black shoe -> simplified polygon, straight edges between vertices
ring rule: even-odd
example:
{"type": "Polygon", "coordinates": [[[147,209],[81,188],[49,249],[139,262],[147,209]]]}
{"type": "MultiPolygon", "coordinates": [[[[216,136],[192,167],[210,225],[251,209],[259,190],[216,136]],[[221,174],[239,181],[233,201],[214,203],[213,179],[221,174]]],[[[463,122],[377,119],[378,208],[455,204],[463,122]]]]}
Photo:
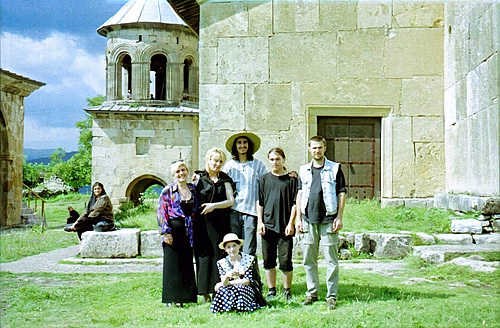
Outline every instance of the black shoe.
{"type": "Polygon", "coordinates": [[[266,300],[269,301],[273,300],[276,296],[276,292],[275,291],[273,292],[270,291],[266,297],[266,300]]]}
{"type": "Polygon", "coordinates": [[[317,299],[319,298],[311,296],[307,296],[305,300],[302,304],[305,305],[310,305],[315,302],[319,300],[317,299]]]}
{"type": "Polygon", "coordinates": [[[287,289],[283,291],[283,298],[284,298],[286,302],[291,302],[292,298],[290,289],[287,289]]]}

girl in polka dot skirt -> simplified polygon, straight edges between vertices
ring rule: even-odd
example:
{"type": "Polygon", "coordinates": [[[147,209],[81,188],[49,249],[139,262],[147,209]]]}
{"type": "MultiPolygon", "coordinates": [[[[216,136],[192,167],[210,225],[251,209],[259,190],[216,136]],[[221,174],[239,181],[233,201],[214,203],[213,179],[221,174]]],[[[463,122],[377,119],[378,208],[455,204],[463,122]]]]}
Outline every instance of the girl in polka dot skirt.
{"type": "Polygon", "coordinates": [[[216,294],[210,308],[213,313],[218,313],[232,311],[248,312],[253,311],[261,307],[256,300],[256,290],[251,286],[253,282],[253,273],[255,257],[244,253],[239,253],[244,241],[233,233],[229,233],[224,236],[223,240],[218,246],[227,252],[228,256],[218,261],[217,264],[221,279],[221,281],[216,284],[215,288],[216,294]]]}

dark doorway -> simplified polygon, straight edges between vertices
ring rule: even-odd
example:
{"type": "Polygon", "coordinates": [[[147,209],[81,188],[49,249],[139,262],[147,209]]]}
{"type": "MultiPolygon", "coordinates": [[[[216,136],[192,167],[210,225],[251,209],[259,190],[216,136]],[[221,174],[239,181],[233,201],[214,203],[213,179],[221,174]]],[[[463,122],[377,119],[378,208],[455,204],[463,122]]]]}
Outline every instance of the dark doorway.
{"type": "Polygon", "coordinates": [[[326,158],[342,164],[342,170],[345,176],[348,190],[348,197],[359,199],[374,198],[379,198],[381,188],[380,184],[381,160],[381,145],[380,141],[381,133],[381,118],[375,118],[331,117],[318,117],[318,134],[324,136],[327,142],[326,158]]]}

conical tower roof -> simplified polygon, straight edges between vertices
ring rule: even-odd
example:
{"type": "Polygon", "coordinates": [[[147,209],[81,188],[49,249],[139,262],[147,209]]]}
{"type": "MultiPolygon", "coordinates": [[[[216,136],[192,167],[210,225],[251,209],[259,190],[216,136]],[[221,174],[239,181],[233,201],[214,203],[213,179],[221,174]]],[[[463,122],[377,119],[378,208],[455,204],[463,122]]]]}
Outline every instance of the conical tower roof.
{"type": "Polygon", "coordinates": [[[113,30],[113,27],[119,25],[142,23],[157,23],[188,26],[178,15],[169,4],[167,0],[132,0],[127,3],[113,16],[109,19],[101,26],[96,30],[100,35],[107,36],[108,31],[113,30]]]}

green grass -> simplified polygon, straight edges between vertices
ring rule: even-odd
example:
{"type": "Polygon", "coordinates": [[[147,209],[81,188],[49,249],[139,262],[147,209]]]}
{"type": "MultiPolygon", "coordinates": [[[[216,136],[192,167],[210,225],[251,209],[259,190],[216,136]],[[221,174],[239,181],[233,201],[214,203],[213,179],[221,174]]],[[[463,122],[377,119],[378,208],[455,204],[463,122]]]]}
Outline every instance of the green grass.
{"type": "Polygon", "coordinates": [[[396,233],[400,231],[425,232],[428,233],[449,233],[451,222],[451,212],[436,208],[429,209],[419,208],[395,207],[389,206],[381,209],[380,203],[375,200],[359,200],[349,199],[346,205],[344,216],[344,231],[357,232],[379,232],[396,233]]]}
{"type": "Polygon", "coordinates": [[[304,299],[305,285],[305,274],[301,265],[294,268],[293,302],[289,305],[280,298],[272,301],[272,307],[262,309],[252,313],[230,313],[215,315],[210,312],[208,304],[189,304],[182,308],[167,308],[161,301],[161,273],[87,274],[70,275],[62,274],[32,274],[16,275],[8,273],[0,273],[2,296],[2,327],[181,327],[369,327],[495,327],[500,306],[498,277],[493,274],[477,274],[468,269],[454,266],[409,272],[398,277],[387,277],[355,270],[341,270],[339,290],[339,307],[333,312],[328,312],[324,298],[324,268],[320,268],[321,288],[320,301],[306,308],[299,303],[304,299]],[[426,277],[434,281],[408,285],[401,283],[414,276],[426,277]],[[458,281],[467,281],[472,276],[477,283],[454,288],[449,285],[458,281]],[[444,277],[444,279],[430,278],[431,276],[444,277]]]}

